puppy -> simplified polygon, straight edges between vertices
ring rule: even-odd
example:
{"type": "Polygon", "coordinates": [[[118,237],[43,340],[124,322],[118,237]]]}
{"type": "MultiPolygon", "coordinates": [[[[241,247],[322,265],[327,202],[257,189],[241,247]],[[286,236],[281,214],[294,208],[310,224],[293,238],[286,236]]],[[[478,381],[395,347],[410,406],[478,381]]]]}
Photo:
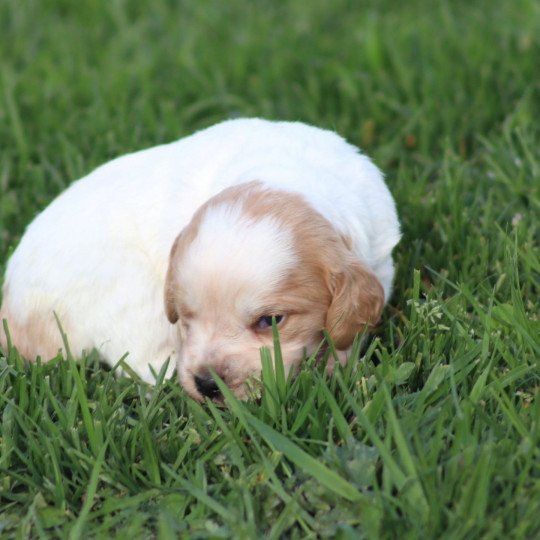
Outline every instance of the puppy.
{"type": "MultiPolygon", "coordinates": [[[[73,184],[32,221],[7,266],[0,317],[7,320],[13,345],[28,359],[54,357],[64,348],[57,317],[75,357],[94,348],[112,365],[128,352],[127,363],[146,381],[153,382],[150,366],[158,371],[167,357],[175,356],[181,384],[194,399],[220,398],[209,369],[217,372],[238,397],[245,397],[247,379],[260,373],[260,347],[272,345],[272,316],[277,324],[286,369],[295,369],[305,355],[317,349],[325,327],[344,359],[357,333],[377,322],[391,289],[394,271],[391,253],[400,236],[395,205],[378,169],[369,159],[334,133],[299,123],[242,119],[226,121],[179,141],[114,159],[73,184]]],[[[0,342],[5,349],[7,340],[0,331],[0,342]]]]}

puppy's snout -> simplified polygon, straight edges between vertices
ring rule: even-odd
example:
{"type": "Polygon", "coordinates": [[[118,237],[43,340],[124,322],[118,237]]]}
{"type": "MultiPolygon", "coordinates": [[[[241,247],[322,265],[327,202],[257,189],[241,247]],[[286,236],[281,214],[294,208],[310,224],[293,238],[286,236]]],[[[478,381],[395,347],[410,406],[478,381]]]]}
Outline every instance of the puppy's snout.
{"type": "Polygon", "coordinates": [[[197,391],[203,396],[211,399],[215,399],[221,396],[221,393],[217,384],[212,377],[210,373],[206,373],[194,376],[194,380],[197,391]]]}

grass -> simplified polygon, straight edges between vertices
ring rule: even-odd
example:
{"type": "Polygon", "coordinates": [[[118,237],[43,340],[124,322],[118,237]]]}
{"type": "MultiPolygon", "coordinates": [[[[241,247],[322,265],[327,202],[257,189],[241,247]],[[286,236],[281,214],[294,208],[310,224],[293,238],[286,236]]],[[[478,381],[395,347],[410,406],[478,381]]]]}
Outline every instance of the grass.
{"type": "Polygon", "coordinates": [[[540,536],[540,127],[540,8],[535,0],[461,2],[285,0],[281,2],[125,1],[3,0],[0,11],[0,270],[32,217],[74,179],[116,155],[174,139],[225,118],[244,115],[300,120],[336,130],[367,151],[385,171],[402,219],[404,237],[396,252],[398,271],[394,295],[383,322],[359,360],[329,376],[308,360],[298,376],[289,381],[264,353],[264,390],[261,400],[241,403],[228,394],[226,408],[190,401],[176,382],[159,379],[154,388],[105,369],[94,356],[27,365],[11,349],[0,356],[0,538],[121,538],[324,537],[339,538],[532,538],[540,536]]]}

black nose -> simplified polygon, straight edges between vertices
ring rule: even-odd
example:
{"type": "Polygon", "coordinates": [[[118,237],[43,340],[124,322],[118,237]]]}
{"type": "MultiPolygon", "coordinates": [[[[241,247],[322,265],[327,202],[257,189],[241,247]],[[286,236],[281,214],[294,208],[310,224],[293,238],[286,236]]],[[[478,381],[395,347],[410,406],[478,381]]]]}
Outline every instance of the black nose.
{"type": "Polygon", "coordinates": [[[211,376],[202,377],[195,375],[194,377],[195,385],[197,389],[202,395],[212,399],[216,398],[221,395],[218,386],[211,376]]]}

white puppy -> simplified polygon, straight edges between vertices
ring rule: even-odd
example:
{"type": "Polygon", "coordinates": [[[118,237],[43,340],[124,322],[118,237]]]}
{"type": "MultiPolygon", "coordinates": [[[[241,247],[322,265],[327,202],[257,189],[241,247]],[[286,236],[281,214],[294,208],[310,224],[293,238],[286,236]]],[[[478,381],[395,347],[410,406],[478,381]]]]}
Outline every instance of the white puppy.
{"type": "MultiPolygon", "coordinates": [[[[127,362],[144,380],[153,381],[149,365],[157,370],[170,355],[176,356],[180,381],[193,398],[218,397],[208,368],[215,370],[239,397],[245,396],[245,379],[260,372],[259,348],[272,344],[272,316],[276,317],[286,369],[294,367],[319,345],[325,327],[344,357],[356,333],[377,321],[390,292],[394,272],[391,252],[401,236],[394,203],[378,169],[365,156],[334,133],[299,123],[241,119],[224,122],[174,143],[127,155],[109,162],[73,184],[31,223],[7,265],[0,318],[7,319],[13,343],[27,359],[54,357],[63,346],[56,313],[75,356],[95,348],[112,365],[128,352],[127,362]]],[[[0,331],[0,343],[7,344],[0,331]]]]}

